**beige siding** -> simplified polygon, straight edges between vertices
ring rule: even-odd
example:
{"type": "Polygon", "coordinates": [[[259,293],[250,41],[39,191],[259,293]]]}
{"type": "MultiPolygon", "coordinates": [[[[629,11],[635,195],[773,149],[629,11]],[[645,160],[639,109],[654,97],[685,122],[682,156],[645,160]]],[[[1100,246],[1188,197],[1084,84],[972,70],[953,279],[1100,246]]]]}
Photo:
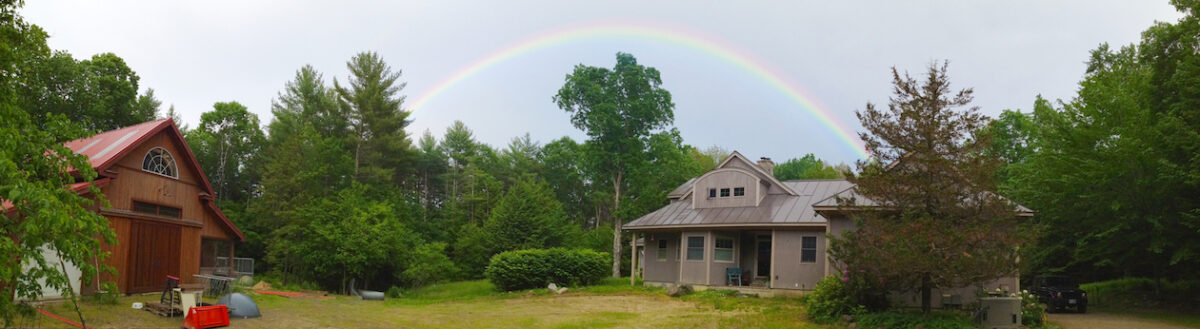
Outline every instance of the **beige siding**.
{"type": "Polygon", "coordinates": [[[825,274],[826,248],[824,231],[776,230],[774,238],[775,247],[772,255],[774,270],[774,275],[772,283],[772,288],[810,290],[825,274]],[[801,254],[802,238],[807,237],[816,237],[816,257],[815,262],[807,263],[801,263],[801,254]]]}
{"type": "Polygon", "coordinates": [[[693,205],[695,209],[726,207],[750,207],[757,206],[760,199],[759,195],[760,179],[751,173],[738,169],[721,169],[709,173],[702,177],[694,184],[693,205]],[[741,196],[733,196],[733,189],[738,187],[745,188],[745,194],[741,196]],[[730,189],[730,197],[720,197],[719,191],[724,188],[730,189]],[[714,198],[709,198],[709,189],[718,189],[718,196],[714,198]]]}
{"type": "Polygon", "coordinates": [[[713,241],[711,242],[706,242],[708,245],[708,254],[714,256],[709,258],[709,285],[726,285],[726,269],[740,267],[740,245],[739,247],[740,238],[738,232],[722,231],[712,231],[710,235],[713,241]],[[732,261],[717,261],[715,255],[715,243],[717,238],[728,239],[733,239],[733,257],[732,261]]]}
{"type": "Polygon", "coordinates": [[[709,236],[709,232],[705,231],[689,231],[683,233],[682,243],[684,248],[680,249],[684,256],[682,262],[679,280],[678,281],[682,283],[701,284],[706,284],[707,279],[708,260],[711,259],[710,245],[712,240],[709,236]],[[704,237],[704,256],[703,260],[687,260],[688,237],[704,237]]]}
{"type": "Polygon", "coordinates": [[[679,278],[679,259],[680,235],[677,233],[652,233],[647,235],[648,240],[653,240],[647,243],[645,251],[645,257],[644,281],[655,282],[676,282],[679,278]],[[666,245],[663,261],[658,258],[660,251],[659,245],[660,241],[665,241],[666,245]]]}

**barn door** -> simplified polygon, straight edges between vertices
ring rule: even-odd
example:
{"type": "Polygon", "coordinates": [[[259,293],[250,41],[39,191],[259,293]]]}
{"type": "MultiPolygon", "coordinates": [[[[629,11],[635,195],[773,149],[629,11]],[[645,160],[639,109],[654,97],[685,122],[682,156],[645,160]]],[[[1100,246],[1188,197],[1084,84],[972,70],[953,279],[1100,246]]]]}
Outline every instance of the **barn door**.
{"type": "Polygon", "coordinates": [[[165,277],[169,275],[179,277],[180,263],[181,227],[174,225],[151,222],[133,221],[131,227],[130,242],[129,268],[126,274],[128,282],[128,290],[124,293],[134,293],[159,291],[165,286],[165,277]]]}

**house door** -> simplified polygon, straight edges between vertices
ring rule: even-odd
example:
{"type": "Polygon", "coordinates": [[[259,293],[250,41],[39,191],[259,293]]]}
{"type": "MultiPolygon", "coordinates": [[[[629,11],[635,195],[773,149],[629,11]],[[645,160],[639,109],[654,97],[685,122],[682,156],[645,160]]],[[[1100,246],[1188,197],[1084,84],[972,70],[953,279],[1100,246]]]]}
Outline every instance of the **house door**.
{"type": "Polygon", "coordinates": [[[771,235],[759,235],[756,240],[757,259],[755,272],[755,276],[760,277],[767,277],[770,275],[772,247],[771,235]]]}
{"type": "Polygon", "coordinates": [[[166,275],[179,276],[180,264],[181,228],[175,225],[151,222],[132,221],[129,240],[130,246],[128,269],[125,274],[128,284],[126,293],[134,293],[160,291],[165,285],[166,275]]]}

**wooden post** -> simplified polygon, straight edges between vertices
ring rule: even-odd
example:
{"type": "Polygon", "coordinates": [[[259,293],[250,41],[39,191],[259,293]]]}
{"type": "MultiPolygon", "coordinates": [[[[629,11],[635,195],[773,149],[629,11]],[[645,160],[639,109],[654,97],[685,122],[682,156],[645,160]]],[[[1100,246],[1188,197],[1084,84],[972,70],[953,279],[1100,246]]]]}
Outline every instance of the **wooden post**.
{"type": "Polygon", "coordinates": [[[638,234],[635,232],[631,232],[631,286],[635,286],[638,272],[638,256],[637,247],[636,243],[638,234]]]}
{"type": "Polygon", "coordinates": [[[237,277],[234,271],[235,265],[234,267],[235,262],[234,257],[234,241],[228,239],[229,245],[228,263],[229,271],[229,277],[237,279],[237,277]]]}

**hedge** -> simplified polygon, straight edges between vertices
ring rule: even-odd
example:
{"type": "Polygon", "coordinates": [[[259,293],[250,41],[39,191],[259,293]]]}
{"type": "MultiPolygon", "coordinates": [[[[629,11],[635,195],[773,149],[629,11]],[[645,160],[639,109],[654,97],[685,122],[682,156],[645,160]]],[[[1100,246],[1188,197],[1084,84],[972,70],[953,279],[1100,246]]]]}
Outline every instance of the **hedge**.
{"type": "Polygon", "coordinates": [[[584,249],[575,249],[555,248],[553,249],[531,249],[503,252],[492,257],[484,273],[487,278],[501,291],[510,291],[546,287],[550,282],[561,286],[577,286],[594,284],[608,275],[610,271],[610,254],[584,249]]]}

